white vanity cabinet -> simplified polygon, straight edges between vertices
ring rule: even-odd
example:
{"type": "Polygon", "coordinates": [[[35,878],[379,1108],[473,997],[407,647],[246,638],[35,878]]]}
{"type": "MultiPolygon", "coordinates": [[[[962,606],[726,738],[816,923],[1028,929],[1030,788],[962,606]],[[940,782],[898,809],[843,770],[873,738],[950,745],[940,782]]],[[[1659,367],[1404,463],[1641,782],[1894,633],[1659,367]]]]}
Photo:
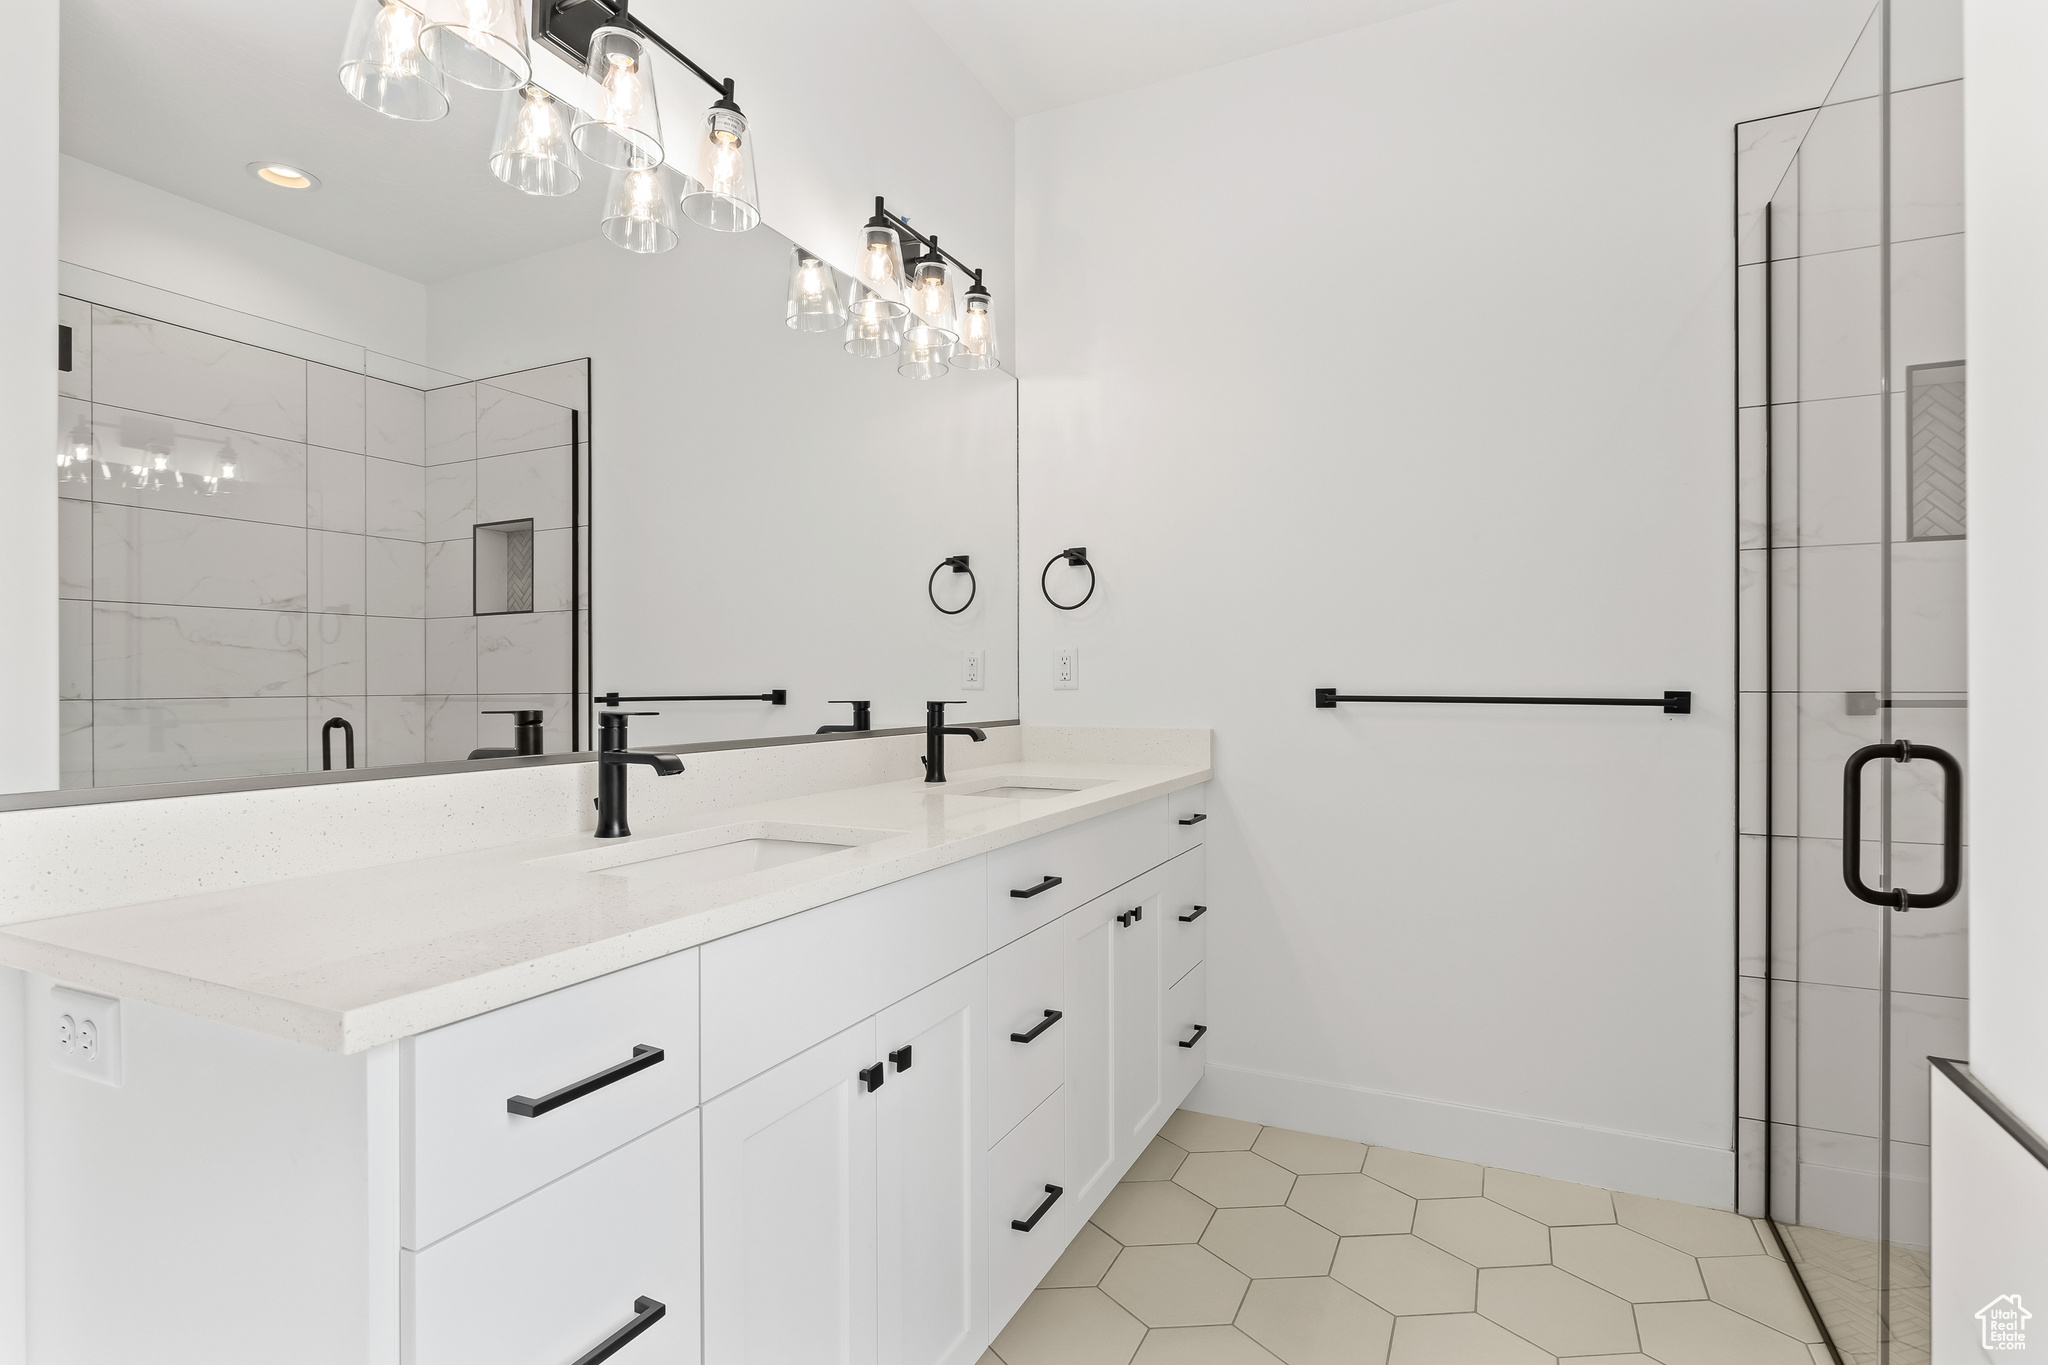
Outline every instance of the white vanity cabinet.
{"type": "Polygon", "coordinates": [[[145,1356],[156,1362],[295,1361],[360,1365],[570,1365],[596,1352],[621,1365],[973,1365],[1199,1077],[1205,1052],[1207,915],[1202,823],[1194,790],[1140,804],[404,1039],[343,1057],[135,1002],[124,1014],[129,1077],[118,1090],[39,1070],[32,1094],[38,1179],[31,1195],[48,1285],[31,1331],[33,1365],[131,1365],[141,1344],[133,1316],[98,1313],[102,1301],[134,1303],[153,1323],[145,1356]],[[123,1173],[120,1199],[99,1190],[106,1169],[123,1173]],[[186,1185],[208,1181],[198,1207],[186,1185]]]}

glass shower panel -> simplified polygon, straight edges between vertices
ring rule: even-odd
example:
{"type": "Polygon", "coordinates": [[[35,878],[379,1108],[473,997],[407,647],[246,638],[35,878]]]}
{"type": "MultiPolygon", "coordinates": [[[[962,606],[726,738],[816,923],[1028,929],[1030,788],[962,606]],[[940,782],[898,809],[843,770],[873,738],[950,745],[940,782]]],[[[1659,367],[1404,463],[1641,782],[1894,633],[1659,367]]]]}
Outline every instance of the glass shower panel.
{"type": "MultiPolygon", "coordinates": [[[[1952,0],[1889,0],[1876,6],[1828,96],[1819,106],[1737,127],[1740,380],[1741,843],[1739,1201],[1745,1212],[1770,1214],[1837,1360],[1907,1365],[1928,1360],[1927,1056],[1964,1056],[1966,910],[1962,902],[1904,912],[1868,904],[1849,893],[1843,876],[1843,767],[1861,746],[1905,741],[1942,748],[1966,763],[1963,545],[1967,530],[1967,367],[1962,345],[1960,13],[1952,0]]],[[[1860,875],[1873,888],[1930,890],[1942,880],[1942,789],[1933,763],[1879,761],[1865,770],[1860,875]]]]}

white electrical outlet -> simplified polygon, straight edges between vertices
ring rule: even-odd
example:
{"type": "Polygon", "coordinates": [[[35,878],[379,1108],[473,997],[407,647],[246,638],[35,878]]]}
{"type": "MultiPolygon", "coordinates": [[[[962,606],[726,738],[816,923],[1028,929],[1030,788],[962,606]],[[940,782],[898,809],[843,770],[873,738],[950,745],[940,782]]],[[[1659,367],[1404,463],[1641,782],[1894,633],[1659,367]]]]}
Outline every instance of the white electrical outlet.
{"type": "Polygon", "coordinates": [[[119,1000],[55,985],[51,987],[47,1024],[52,1063],[58,1069],[118,1088],[123,1083],[119,1000]]]}
{"type": "Polygon", "coordinates": [[[1056,653],[1053,690],[1079,690],[1079,671],[1078,646],[1060,648],[1056,653]]]}
{"type": "Polygon", "coordinates": [[[985,651],[978,649],[968,651],[964,654],[961,687],[965,690],[985,690],[985,651]]]}

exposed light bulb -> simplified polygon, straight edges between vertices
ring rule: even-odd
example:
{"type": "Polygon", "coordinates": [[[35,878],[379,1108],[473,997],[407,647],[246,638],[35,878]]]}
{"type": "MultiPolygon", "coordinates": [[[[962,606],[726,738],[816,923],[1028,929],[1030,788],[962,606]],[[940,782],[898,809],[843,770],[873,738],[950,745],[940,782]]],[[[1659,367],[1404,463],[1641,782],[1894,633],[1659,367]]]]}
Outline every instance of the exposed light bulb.
{"type": "Polygon", "coordinates": [[[639,74],[639,65],[629,54],[614,51],[609,55],[599,87],[601,100],[600,121],[609,124],[631,126],[637,123],[644,96],[639,74]]]}
{"type": "Polygon", "coordinates": [[[805,257],[802,262],[799,273],[799,287],[806,301],[822,301],[824,289],[824,271],[821,263],[817,258],[805,257]]]}
{"type": "Polygon", "coordinates": [[[225,461],[221,464],[219,478],[227,480],[231,480],[236,477],[236,464],[231,461],[225,461]]]}
{"type": "Polygon", "coordinates": [[[161,472],[169,468],[168,454],[158,453],[153,456],[152,463],[153,470],[161,472]]]}
{"type": "Polygon", "coordinates": [[[376,20],[376,37],[378,60],[388,70],[405,70],[415,61],[424,24],[421,15],[404,5],[387,0],[379,8],[376,20]]]}
{"type": "Polygon", "coordinates": [[[887,281],[891,275],[890,252],[886,243],[870,241],[862,260],[863,278],[872,284],[887,281]]]}

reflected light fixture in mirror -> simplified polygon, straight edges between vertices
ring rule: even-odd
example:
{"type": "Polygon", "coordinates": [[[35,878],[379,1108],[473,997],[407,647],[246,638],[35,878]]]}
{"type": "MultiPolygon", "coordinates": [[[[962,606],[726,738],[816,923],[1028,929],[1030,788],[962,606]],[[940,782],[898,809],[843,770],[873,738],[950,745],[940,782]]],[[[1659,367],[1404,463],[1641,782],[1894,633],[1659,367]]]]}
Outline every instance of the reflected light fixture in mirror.
{"type": "Polygon", "coordinates": [[[492,91],[517,89],[532,78],[525,14],[525,0],[427,0],[427,25],[419,38],[422,51],[449,78],[475,88],[492,91]]]}
{"type": "Polygon", "coordinates": [[[751,230],[761,220],[754,183],[753,155],[745,117],[733,100],[733,81],[725,81],[721,98],[707,110],[696,162],[696,188],[682,199],[682,210],[695,223],[715,231],[735,232],[751,230]]]}
{"type": "Polygon", "coordinates": [[[990,370],[1000,368],[1000,358],[990,305],[990,295],[977,270],[972,282],[965,291],[965,306],[962,313],[959,346],[951,364],[966,370],[990,370]]]}
{"type": "Polygon", "coordinates": [[[833,331],[847,325],[849,318],[838,285],[836,271],[802,246],[791,247],[791,263],[785,324],[795,331],[819,333],[833,331]]]}
{"type": "Polygon", "coordinates": [[[405,121],[430,121],[444,116],[450,107],[441,70],[424,55],[419,42],[426,22],[420,12],[396,0],[357,0],[338,73],[343,89],[352,97],[380,114],[405,121]]]}
{"type": "Polygon", "coordinates": [[[641,254],[655,254],[677,246],[676,211],[667,168],[614,169],[600,226],[605,237],[626,250],[641,254]]]}
{"type": "Polygon", "coordinates": [[[489,162],[493,173],[506,184],[526,194],[551,197],[569,194],[579,187],[581,174],[570,136],[570,108],[537,86],[529,85],[503,94],[494,150],[489,162]]]}
{"type": "Polygon", "coordinates": [[[617,169],[651,168],[660,165],[665,157],[653,73],[645,43],[636,33],[621,27],[604,26],[591,35],[586,69],[590,103],[575,121],[571,136],[577,150],[602,165],[617,169]]]}
{"type": "Polygon", "coordinates": [[[902,346],[903,318],[907,312],[900,303],[893,305],[857,280],[849,285],[849,317],[843,344],[846,352],[859,358],[882,359],[897,353],[902,346]]]}
{"type": "Polygon", "coordinates": [[[948,362],[955,346],[955,339],[951,334],[914,319],[904,335],[898,367],[898,374],[908,378],[926,380],[946,375],[950,367],[948,362]]]}

